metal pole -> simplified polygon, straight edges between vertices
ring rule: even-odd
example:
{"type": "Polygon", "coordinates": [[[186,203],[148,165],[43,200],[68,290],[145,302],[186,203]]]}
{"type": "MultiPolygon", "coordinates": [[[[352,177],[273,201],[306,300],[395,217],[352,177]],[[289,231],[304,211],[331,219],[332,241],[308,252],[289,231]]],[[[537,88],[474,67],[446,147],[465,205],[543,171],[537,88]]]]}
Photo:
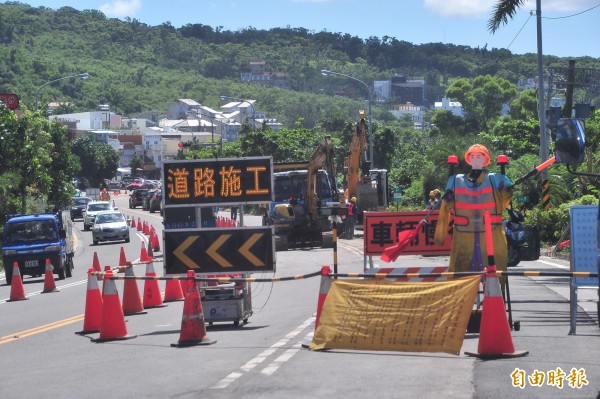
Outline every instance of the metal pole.
{"type": "Polygon", "coordinates": [[[363,81],[350,75],[345,74],[328,70],[322,70],[321,73],[325,76],[330,74],[342,76],[358,82],[365,86],[367,90],[368,94],[368,107],[369,119],[368,123],[369,137],[369,145],[370,149],[369,154],[371,164],[370,168],[373,169],[375,168],[374,159],[373,141],[372,126],[371,98],[371,90],[370,86],[363,81]]]}
{"type": "Polygon", "coordinates": [[[89,73],[85,72],[87,73],[81,73],[81,74],[64,77],[53,80],[45,83],[38,88],[35,93],[35,109],[37,112],[38,108],[38,96],[41,89],[46,86],[57,82],[63,80],[71,78],[80,77],[78,78],[86,79],[89,77],[89,73]]]}
{"type": "MultiPolygon", "coordinates": [[[[537,32],[537,61],[538,83],[538,114],[540,126],[540,161],[542,163],[548,159],[548,151],[549,145],[547,137],[546,128],[545,104],[544,97],[545,94],[544,89],[543,68],[542,33],[541,6],[541,0],[536,0],[537,32]]],[[[546,181],[548,178],[548,173],[546,168],[541,173],[542,181],[546,181]]]]}

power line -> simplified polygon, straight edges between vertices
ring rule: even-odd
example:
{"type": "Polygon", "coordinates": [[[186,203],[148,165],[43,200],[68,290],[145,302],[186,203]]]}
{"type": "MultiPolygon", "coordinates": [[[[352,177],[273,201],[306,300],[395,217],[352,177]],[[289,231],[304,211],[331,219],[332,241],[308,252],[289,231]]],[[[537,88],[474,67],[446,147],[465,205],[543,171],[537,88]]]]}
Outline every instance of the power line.
{"type": "Polygon", "coordinates": [[[531,11],[529,17],[519,30],[515,36],[506,48],[507,49],[509,49],[511,45],[512,45],[531,18],[533,14],[531,11]]]}
{"type": "Polygon", "coordinates": [[[559,19],[564,19],[569,18],[583,14],[588,12],[596,8],[600,7],[600,3],[588,9],[575,14],[565,16],[557,17],[541,17],[544,19],[548,19],[552,20],[559,19]]]}

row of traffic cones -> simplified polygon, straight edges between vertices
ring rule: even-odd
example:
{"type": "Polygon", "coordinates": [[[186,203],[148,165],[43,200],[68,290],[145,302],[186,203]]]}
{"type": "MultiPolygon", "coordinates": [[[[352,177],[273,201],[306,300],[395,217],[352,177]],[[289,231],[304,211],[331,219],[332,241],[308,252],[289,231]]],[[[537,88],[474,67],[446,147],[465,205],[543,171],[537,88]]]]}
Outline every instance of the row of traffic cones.
{"type": "MultiPolygon", "coordinates": [[[[93,342],[101,342],[127,339],[135,337],[128,334],[124,319],[124,315],[143,314],[145,308],[163,307],[165,302],[185,299],[180,338],[179,342],[171,346],[182,346],[210,344],[215,342],[207,338],[200,297],[197,285],[193,279],[194,275],[193,270],[186,280],[167,280],[164,301],[161,295],[157,280],[152,279],[144,280],[144,296],[141,300],[135,279],[125,279],[122,306],[119,300],[115,282],[111,279],[113,271],[108,265],[106,269],[102,295],[98,286],[98,280],[93,273],[97,270],[93,267],[88,270],[88,283],[84,321],[84,329],[78,334],[84,334],[100,332],[100,337],[93,342]],[[183,295],[183,286],[186,290],[186,296],[183,295]]],[[[119,271],[124,271],[126,276],[135,277],[131,263],[127,261],[122,247],[120,259],[119,271]]],[[[153,265],[152,258],[149,258],[143,245],[140,259],[146,261],[146,277],[156,277],[153,265]]]]}
{"type": "MultiPolygon", "coordinates": [[[[11,288],[9,299],[8,302],[25,300],[30,299],[26,297],[22,278],[18,262],[14,262],[12,275],[11,288]]],[[[49,259],[46,259],[44,282],[44,286],[42,293],[58,292],[55,282],[53,271],[54,269],[49,259]]]]}
{"type": "Polygon", "coordinates": [[[239,227],[240,223],[237,221],[233,219],[220,216],[216,218],[216,227],[239,227]]]}
{"type": "Polygon", "coordinates": [[[139,231],[148,236],[149,236],[149,243],[152,247],[153,251],[160,251],[160,245],[158,235],[156,232],[155,228],[146,222],[141,220],[138,216],[138,220],[137,224],[134,217],[131,221],[131,228],[135,228],[139,231]]]}

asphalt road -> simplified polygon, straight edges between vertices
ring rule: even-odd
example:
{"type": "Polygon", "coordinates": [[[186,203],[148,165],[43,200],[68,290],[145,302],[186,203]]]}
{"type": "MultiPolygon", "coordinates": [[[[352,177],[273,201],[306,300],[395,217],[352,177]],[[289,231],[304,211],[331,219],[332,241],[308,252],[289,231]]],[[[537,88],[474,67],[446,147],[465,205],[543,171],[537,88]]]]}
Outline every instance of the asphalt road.
{"type": "MultiPolygon", "coordinates": [[[[510,280],[513,319],[521,322],[521,330],[512,332],[515,349],[530,351],[527,357],[485,361],[464,355],[464,351],[477,351],[478,334],[466,334],[460,354],[343,351],[311,352],[300,345],[310,340],[313,331],[320,279],[314,278],[284,282],[252,284],[253,314],[245,326],[235,327],[230,323],[216,323],[207,327],[207,334],[216,344],[186,348],[173,348],[169,345],[179,340],[183,302],[171,302],[165,307],[147,310],[146,314],[126,317],[128,333],[137,336],[129,340],[104,343],[92,343],[98,334],[76,335],[83,328],[87,275],[95,251],[102,265],[118,265],[121,246],[130,261],[138,259],[145,238],[133,230],[130,244],[113,243],[91,246],[91,232],[84,232],[80,220],[76,223],[78,242],[73,278],[56,282],[60,292],[41,294],[43,278],[26,278],[24,286],[29,300],[7,303],[10,287],[0,280],[0,357],[2,365],[0,398],[107,398],[143,397],[152,398],[329,398],[333,397],[422,398],[501,398],[514,397],[543,398],[596,398],[600,392],[600,350],[596,290],[581,290],[576,335],[569,335],[569,279],[514,277],[510,280]],[[585,370],[587,384],[577,388],[527,385],[522,389],[512,385],[511,373],[519,369],[529,376],[536,370],[546,373],[560,368],[568,374],[572,368],[585,370]]],[[[317,272],[323,265],[333,265],[332,250],[306,248],[277,253],[277,278],[317,272]]],[[[338,251],[338,272],[361,272],[363,268],[362,240],[340,241],[338,251]]],[[[127,208],[125,196],[121,195],[115,201],[127,215],[146,221],[162,232],[160,215],[127,208]]],[[[522,262],[516,269],[565,270],[568,262],[544,258],[534,262],[522,262]]],[[[447,257],[401,257],[397,264],[416,266],[447,265],[447,257]]],[[[244,215],[245,225],[261,224],[258,217],[244,215]]],[[[154,265],[157,274],[162,274],[161,252],[154,265]]],[[[135,266],[135,275],[144,275],[144,266],[135,266]]],[[[117,280],[117,289],[122,295],[123,283],[117,280]]],[[[271,277],[270,272],[252,277],[271,277]]],[[[138,282],[141,294],[144,282],[138,282]]]]}

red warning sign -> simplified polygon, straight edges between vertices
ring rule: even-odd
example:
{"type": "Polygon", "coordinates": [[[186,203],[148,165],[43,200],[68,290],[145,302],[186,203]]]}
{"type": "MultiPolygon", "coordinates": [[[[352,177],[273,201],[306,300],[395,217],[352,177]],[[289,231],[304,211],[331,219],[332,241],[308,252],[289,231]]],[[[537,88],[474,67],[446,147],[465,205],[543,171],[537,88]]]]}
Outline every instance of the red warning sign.
{"type": "Polygon", "coordinates": [[[15,94],[10,94],[0,93],[0,102],[3,102],[9,109],[13,110],[19,107],[19,97],[15,94]]]}
{"type": "Polygon", "coordinates": [[[437,245],[433,243],[439,212],[433,212],[428,218],[428,224],[419,226],[419,224],[424,218],[428,212],[426,211],[417,211],[415,212],[365,212],[363,217],[364,227],[364,255],[381,255],[386,248],[397,243],[399,232],[419,228],[418,236],[408,246],[403,249],[402,254],[407,255],[446,255],[450,254],[452,235],[452,221],[448,227],[449,233],[443,245],[437,245]]]}

